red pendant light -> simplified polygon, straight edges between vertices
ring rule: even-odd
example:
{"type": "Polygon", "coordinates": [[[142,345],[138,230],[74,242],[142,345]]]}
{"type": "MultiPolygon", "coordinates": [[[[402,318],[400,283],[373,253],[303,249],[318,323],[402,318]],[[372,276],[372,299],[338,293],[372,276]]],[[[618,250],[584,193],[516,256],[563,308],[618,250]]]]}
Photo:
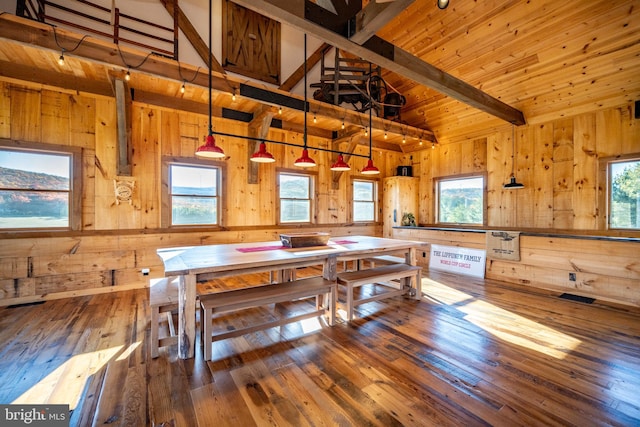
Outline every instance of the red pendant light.
{"type": "Polygon", "coordinates": [[[213,135],[212,124],[212,94],[211,96],[212,88],[212,35],[212,3],[210,0],[209,5],[209,72],[209,124],[208,129],[209,131],[204,145],[198,147],[195,154],[199,157],[210,158],[224,158],[225,155],[223,150],[215,144],[215,139],[213,135]]]}
{"type": "Polygon", "coordinates": [[[370,157],[367,164],[361,171],[362,174],[369,175],[379,174],[380,173],[379,169],[375,166],[374,165],[372,160],[370,157]]]}
{"type": "Polygon", "coordinates": [[[302,152],[302,156],[295,161],[293,165],[300,167],[312,167],[316,166],[316,162],[311,158],[309,157],[307,148],[304,148],[302,152]]]}
{"type": "MultiPolygon", "coordinates": [[[[380,173],[379,169],[373,164],[372,155],[372,115],[373,103],[373,99],[370,94],[369,111],[369,126],[370,130],[369,135],[369,158],[367,164],[361,171],[362,174],[369,175],[374,175],[380,173]]],[[[369,65],[369,73],[371,76],[371,62],[369,65]]]]}
{"type": "Polygon", "coordinates": [[[272,154],[267,151],[265,142],[261,142],[258,151],[253,154],[250,159],[251,161],[259,163],[271,163],[276,161],[272,154]]]}
{"type": "Polygon", "coordinates": [[[206,138],[205,144],[201,146],[197,149],[195,154],[199,157],[208,158],[224,158],[225,156],[224,151],[220,147],[216,145],[214,136],[211,132],[206,138]]]}
{"type": "Polygon", "coordinates": [[[333,171],[347,171],[351,169],[349,165],[345,162],[342,154],[339,154],[336,162],[332,165],[330,169],[333,171]]]}
{"type": "Polygon", "coordinates": [[[304,116],[303,147],[302,156],[295,161],[293,165],[300,167],[312,167],[316,166],[316,162],[311,158],[309,157],[307,145],[308,136],[307,129],[307,112],[308,110],[307,93],[307,37],[306,32],[304,35],[304,116]]]}

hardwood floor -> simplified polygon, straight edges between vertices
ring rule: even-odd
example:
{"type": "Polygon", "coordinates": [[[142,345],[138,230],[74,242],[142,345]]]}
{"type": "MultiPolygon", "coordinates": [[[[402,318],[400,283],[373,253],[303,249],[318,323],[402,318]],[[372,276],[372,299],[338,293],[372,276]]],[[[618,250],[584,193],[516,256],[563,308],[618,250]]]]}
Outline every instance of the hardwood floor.
{"type": "MultiPolygon", "coordinates": [[[[328,327],[315,319],[215,343],[212,362],[203,362],[198,342],[196,359],[177,360],[175,346],[161,349],[159,359],[149,358],[149,311],[146,290],[141,290],[46,302],[42,304],[0,309],[0,403],[68,403],[72,411],[70,425],[259,426],[369,426],[469,426],[640,425],[640,309],[599,303],[587,304],[558,298],[555,294],[502,283],[425,272],[423,287],[426,293],[421,303],[398,297],[357,307],[357,320],[328,327]]],[[[234,324],[251,321],[251,316],[273,316],[273,310],[293,312],[309,302],[299,302],[220,318],[221,328],[232,328],[234,324]]],[[[237,279],[245,284],[266,280],[256,275],[237,279]]],[[[230,280],[213,284],[221,287],[238,285],[230,280]]]]}

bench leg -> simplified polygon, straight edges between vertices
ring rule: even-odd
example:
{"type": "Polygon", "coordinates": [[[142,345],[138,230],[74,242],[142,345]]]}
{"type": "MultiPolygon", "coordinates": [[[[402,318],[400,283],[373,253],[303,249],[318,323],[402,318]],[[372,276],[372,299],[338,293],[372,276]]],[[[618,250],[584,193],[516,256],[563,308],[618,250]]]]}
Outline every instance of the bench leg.
{"type": "Polygon", "coordinates": [[[318,300],[320,297],[322,300],[322,305],[316,305],[316,309],[319,310],[321,306],[323,308],[328,318],[329,325],[332,326],[335,324],[336,317],[337,297],[337,284],[331,287],[330,291],[324,294],[317,296],[318,300]]]}
{"type": "Polygon", "coordinates": [[[416,284],[415,293],[414,298],[417,300],[421,300],[422,296],[422,279],[421,270],[418,270],[415,278],[416,284]]]}
{"type": "Polygon", "coordinates": [[[151,358],[157,358],[159,354],[159,307],[154,305],[151,309],[151,358]]]}
{"type": "Polygon", "coordinates": [[[335,285],[331,287],[331,292],[327,295],[329,299],[328,303],[329,311],[329,322],[330,326],[334,326],[336,319],[337,296],[337,284],[333,284],[335,285]]]}
{"type": "Polygon", "coordinates": [[[352,285],[348,283],[347,288],[347,317],[348,321],[349,321],[353,320],[354,310],[354,293],[353,295],[354,290],[352,285]]]}

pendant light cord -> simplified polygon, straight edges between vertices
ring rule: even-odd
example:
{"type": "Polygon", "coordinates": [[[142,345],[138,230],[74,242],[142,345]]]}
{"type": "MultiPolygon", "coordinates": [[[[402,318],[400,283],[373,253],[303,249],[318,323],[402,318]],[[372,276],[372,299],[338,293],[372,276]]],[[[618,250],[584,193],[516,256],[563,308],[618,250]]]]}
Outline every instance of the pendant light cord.
{"type": "Polygon", "coordinates": [[[305,32],[304,37],[304,130],[303,137],[304,149],[307,149],[307,112],[308,108],[307,99],[307,35],[305,32]]]}
{"type": "MultiPolygon", "coordinates": [[[[372,116],[373,102],[373,98],[371,94],[369,92],[369,147],[369,159],[372,159],[372,116]]],[[[372,72],[372,65],[370,61],[369,63],[369,76],[371,76],[372,72]]]]}
{"type": "Polygon", "coordinates": [[[512,172],[511,176],[514,177],[515,177],[515,139],[514,126],[512,123],[512,172]]]}
{"type": "Polygon", "coordinates": [[[209,85],[208,89],[209,103],[209,135],[213,135],[212,120],[212,97],[211,93],[212,83],[212,4],[213,0],[209,0],[209,32],[208,36],[209,50],[208,76],[209,74],[208,81],[209,85]]]}

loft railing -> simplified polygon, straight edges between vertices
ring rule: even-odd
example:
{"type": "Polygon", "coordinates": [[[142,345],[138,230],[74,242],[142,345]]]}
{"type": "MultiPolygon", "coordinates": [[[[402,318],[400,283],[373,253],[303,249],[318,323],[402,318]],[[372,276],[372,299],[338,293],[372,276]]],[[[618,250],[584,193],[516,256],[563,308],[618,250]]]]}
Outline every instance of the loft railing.
{"type": "Polygon", "coordinates": [[[44,22],[44,1],[40,0],[32,1],[34,0],[18,0],[16,7],[16,15],[19,16],[42,22],[44,22]]]}
{"type": "Polygon", "coordinates": [[[75,0],[66,3],[76,3],[78,7],[72,7],[45,0],[17,0],[16,15],[46,23],[57,24],[77,29],[83,32],[112,40],[116,44],[125,43],[143,48],[152,52],[178,60],[178,0],[173,0],[174,6],[173,27],[164,26],[126,14],[120,12],[119,8],[107,8],[86,0],[75,0]]]}

